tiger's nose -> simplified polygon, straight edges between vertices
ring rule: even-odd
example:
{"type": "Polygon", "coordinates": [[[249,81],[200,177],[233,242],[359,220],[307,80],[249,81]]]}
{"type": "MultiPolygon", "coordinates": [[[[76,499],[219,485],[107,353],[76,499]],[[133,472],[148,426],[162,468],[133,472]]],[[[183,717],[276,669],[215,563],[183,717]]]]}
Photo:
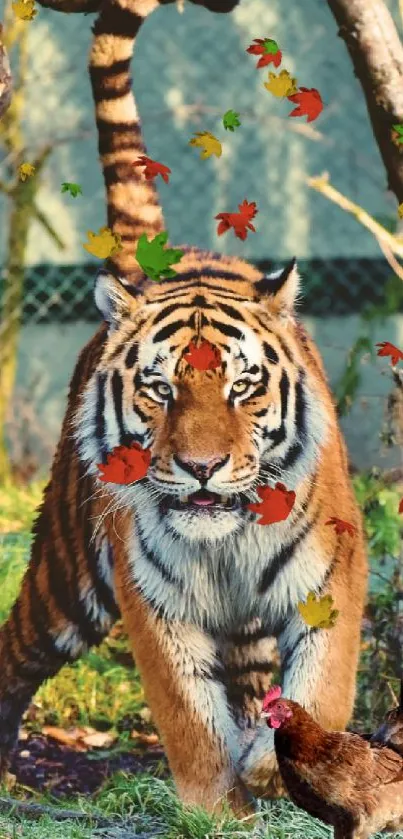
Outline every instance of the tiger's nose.
{"type": "Polygon", "coordinates": [[[203,487],[212,475],[216,471],[228,462],[230,455],[229,453],[225,456],[220,455],[204,458],[199,458],[173,455],[173,459],[178,466],[199,480],[203,487]]]}

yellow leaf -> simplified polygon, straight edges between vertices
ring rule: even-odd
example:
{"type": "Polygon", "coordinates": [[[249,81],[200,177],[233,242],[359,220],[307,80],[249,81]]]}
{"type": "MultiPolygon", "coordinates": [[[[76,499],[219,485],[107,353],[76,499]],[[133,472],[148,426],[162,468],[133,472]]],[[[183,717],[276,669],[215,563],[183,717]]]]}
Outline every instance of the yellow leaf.
{"type": "Polygon", "coordinates": [[[295,94],[297,91],[297,82],[295,78],[292,78],[287,70],[283,70],[277,75],[271,72],[269,74],[269,81],[263,85],[276,97],[283,97],[295,94]]]}
{"type": "Polygon", "coordinates": [[[22,20],[32,20],[37,13],[34,0],[13,0],[12,5],[13,10],[16,16],[22,20]]]}
{"type": "Polygon", "coordinates": [[[21,181],[25,181],[28,178],[34,175],[35,171],[35,167],[32,164],[28,163],[23,163],[18,167],[18,171],[19,175],[21,181]]]}
{"type": "Polygon", "coordinates": [[[122,250],[121,238],[119,234],[115,234],[107,227],[102,227],[97,234],[91,231],[87,232],[89,242],[83,244],[83,247],[91,254],[101,259],[105,259],[117,253],[122,250]]]}
{"type": "Polygon", "coordinates": [[[298,609],[305,623],[311,626],[321,628],[330,628],[334,626],[336,619],[339,614],[339,610],[332,610],[333,599],[330,595],[326,595],[318,599],[314,592],[309,592],[306,603],[302,601],[298,603],[298,609]]]}
{"type": "Polygon", "coordinates": [[[399,218],[403,218],[403,201],[398,207],[398,212],[399,218]]]}
{"type": "Polygon", "coordinates": [[[189,141],[189,145],[203,148],[201,155],[200,154],[201,159],[207,159],[213,154],[220,158],[222,151],[222,146],[219,140],[212,134],[206,131],[207,132],[196,132],[196,137],[189,141]]]}

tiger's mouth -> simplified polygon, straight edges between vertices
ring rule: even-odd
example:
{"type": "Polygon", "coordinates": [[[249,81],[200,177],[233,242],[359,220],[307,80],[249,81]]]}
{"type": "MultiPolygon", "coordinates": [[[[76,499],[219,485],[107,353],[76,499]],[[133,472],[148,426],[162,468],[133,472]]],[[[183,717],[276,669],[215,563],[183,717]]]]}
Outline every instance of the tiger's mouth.
{"type": "Polygon", "coordinates": [[[208,515],[214,512],[234,510],[240,510],[246,507],[250,500],[243,492],[236,495],[222,495],[203,489],[186,496],[178,497],[171,495],[165,495],[162,499],[160,503],[164,509],[177,510],[181,511],[188,510],[203,515],[208,515]]]}

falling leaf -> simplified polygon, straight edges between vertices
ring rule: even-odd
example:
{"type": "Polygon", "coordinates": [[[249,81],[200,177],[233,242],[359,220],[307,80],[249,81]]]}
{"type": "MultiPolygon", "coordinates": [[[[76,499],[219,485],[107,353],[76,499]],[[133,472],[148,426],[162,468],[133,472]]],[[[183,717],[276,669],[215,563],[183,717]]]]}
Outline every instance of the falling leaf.
{"type": "Polygon", "coordinates": [[[223,119],[223,124],[225,129],[234,132],[235,128],[240,126],[241,124],[238,113],[230,109],[224,114],[223,119]]]}
{"type": "Polygon", "coordinates": [[[403,352],[394,345],[386,341],[377,343],[376,346],[381,348],[377,352],[378,356],[386,357],[390,356],[391,360],[391,365],[396,366],[399,360],[403,360],[403,352]]]}
{"type": "Polygon", "coordinates": [[[236,237],[245,240],[248,234],[248,230],[256,232],[255,228],[251,222],[251,220],[258,212],[255,201],[250,203],[245,199],[242,203],[238,205],[239,213],[233,213],[223,212],[215,216],[215,219],[220,220],[217,229],[217,235],[221,235],[232,227],[236,237]]]}
{"type": "Polygon", "coordinates": [[[169,266],[179,263],[184,254],[183,250],[171,248],[163,249],[168,240],[168,231],[163,231],[155,236],[152,240],[148,241],[146,234],[141,235],[138,242],[136,252],[136,259],[145,274],[155,281],[159,281],[163,278],[171,278],[176,276],[177,272],[169,266]]]}
{"type": "Polygon", "coordinates": [[[331,517],[324,525],[334,525],[336,535],[344,534],[343,533],[348,531],[349,535],[353,535],[357,532],[357,528],[353,525],[339,518],[335,517],[331,517]]]}
{"type": "Polygon", "coordinates": [[[393,130],[392,129],[391,136],[392,140],[396,146],[399,146],[403,144],[403,123],[399,124],[397,124],[392,126],[393,130]]]}
{"type": "Polygon", "coordinates": [[[333,598],[329,595],[317,598],[314,592],[310,591],[308,595],[306,603],[302,602],[298,602],[298,609],[305,623],[312,627],[323,628],[332,628],[335,624],[336,619],[339,614],[339,610],[332,609],[333,603],[333,598]]]}
{"type": "Polygon", "coordinates": [[[119,234],[115,234],[107,227],[101,227],[97,235],[91,231],[86,232],[90,243],[84,243],[83,246],[89,253],[101,259],[105,259],[117,253],[122,250],[121,238],[119,234]]]}
{"type": "Polygon", "coordinates": [[[296,93],[287,97],[291,101],[299,106],[293,110],[289,115],[291,117],[295,117],[307,115],[307,121],[308,123],[316,119],[323,109],[323,103],[320,95],[317,89],[309,89],[302,86],[296,93]]]}
{"type": "Polygon", "coordinates": [[[35,166],[29,163],[22,163],[18,168],[19,177],[21,181],[25,181],[27,178],[32,177],[35,173],[35,166]]]}
{"type": "Polygon", "coordinates": [[[202,371],[214,369],[221,365],[221,352],[209,342],[203,339],[198,347],[194,341],[190,343],[188,352],[184,354],[184,359],[192,366],[197,369],[202,371]]]}
{"type": "Polygon", "coordinates": [[[297,82],[295,78],[291,77],[289,71],[283,69],[277,76],[275,73],[269,72],[269,81],[263,84],[275,97],[286,97],[297,92],[297,82]]]}
{"type": "Polygon", "coordinates": [[[398,214],[399,218],[403,218],[403,201],[398,207],[398,214]]]}
{"type": "Polygon", "coordinates": [[[12,4],[12,8],[15,14],[19,19],[28,21],[33,20],[37,13],[34,0],[13,0],[12,4]]]}
{"type": "Polygon", "coordinates": [[[169,183],[169,176],[171,173],[171,169],[165,165],[156,161],[155,161],[148,157],[143,155],[133,162],[133,166],[144,166],[144,175],[146,180],[150,180],[160,174],[163,179],[166,183],[169,183]]]}
{"type": "Polygon", "coordinates": [[[403,496],[399,503],[398,512],[402,514],[403,514],[403,496]]]}
{"type": "Polygon", "coordinates": [[[75,198],[76,197],[80,194],[82,195],[82,191],[81,186],[75,183],[71,182],[63,182],[61,187],[61,191],[62,193],[67,192],[69,192],[71,196],[75,198]]]}
{"type": "Polygon", "coordinates": [[[189,141],[189,145],[202,148],[203,150],[200,156],[201,159],[207,159],[213,154],[220,158],[222,151],[222,147],[220,142],[214,135],[206,131],[204,132],[196,132],[196,137],[189,141]]]}
{"type": "Polygon", "coordinates": [[[261,56],[255,68],[259,69],[273,63],[276,68],[280,65],[282,58],[282,54],[278,47],[277,43],[271,39],[254,39],[254,42],[248,47],[246,51],[251,54],[261,56]]]}
{"type": "Polygon", "coordinates": [[[255,523],[265,525],[275,523],[287,519],[294,505],[296,494],[294,491],[288,491],[284,484],[280,483],[276,483],[275,488],[264,486],[257,488],[257,493],[262,500],[256,503],[248,504],[246,508],[259,514],[263,517],[255,523]]]}
{"type": "Polygon", "coordinates": [[[151,448],[143,449],[137,442],[133,442],[130,447],[124,446],[119,446],[114,448],[107,456],[107,460],[106,464],[97,464],[97,468],[101,474],[98,477],[100,481],[111,483],[127,485],[132,483],[145,477],[147,473],[151,460],[151,448]]]}

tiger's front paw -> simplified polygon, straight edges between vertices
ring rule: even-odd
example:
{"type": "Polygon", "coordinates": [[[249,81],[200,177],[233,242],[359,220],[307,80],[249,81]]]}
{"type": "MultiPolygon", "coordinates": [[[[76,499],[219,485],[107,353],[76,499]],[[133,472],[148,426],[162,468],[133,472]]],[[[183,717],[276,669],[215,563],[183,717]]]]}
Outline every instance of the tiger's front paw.
{"type": "Polygon", "coordinates": [[[287,795],[278,768],[274,747],[274,731],[264,724],[258,727],[254,739],[245,748],[240,758],[238,766],[238,775],[249,790],[255,797],[272,798],[283,797],[287,795]]]}

